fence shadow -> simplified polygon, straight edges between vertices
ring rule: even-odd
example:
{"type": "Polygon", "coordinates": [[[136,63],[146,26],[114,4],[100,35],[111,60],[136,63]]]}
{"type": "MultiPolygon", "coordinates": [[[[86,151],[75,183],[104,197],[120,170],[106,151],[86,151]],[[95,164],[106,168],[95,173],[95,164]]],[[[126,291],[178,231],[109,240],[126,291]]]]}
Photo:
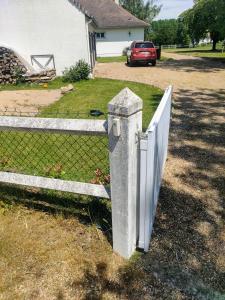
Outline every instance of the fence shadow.
{"type": "Polygon", "coordinates": [[[10,205],[22,205],[29,209],[36,210],[53,215],[59,215],[68,218],[74,217],[78,219],[80,223],[88,225],[95,224],[104,234],[107,238],[110,244],[112,245],[112,235],[111,212],[111,204],[109,200],[88,196],[83,196],[75,194],[61,192],[42,190],[43,189],[20,187],[12,185],[0,184],[0,194],[1,200],[10,205]]]}

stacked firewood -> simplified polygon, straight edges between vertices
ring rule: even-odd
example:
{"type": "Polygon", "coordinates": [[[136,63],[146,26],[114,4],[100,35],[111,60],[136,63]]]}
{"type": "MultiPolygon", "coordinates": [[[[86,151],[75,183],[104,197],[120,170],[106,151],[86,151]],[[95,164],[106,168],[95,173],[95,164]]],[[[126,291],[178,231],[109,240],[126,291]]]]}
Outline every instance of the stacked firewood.
{"type": "Polygon", "coordinates": [[[2,47],[0,47],[0,84],[14,84],[16,83],[18,74],[25,74],[27,71],[26,67],[23,65],[19,59],[12,50],[2,47]]]}
{"type": "Polygon", "coordinates": [[[35,83],[41,83],[48,82],[56,77],[56,71],[55,69],[43,70],[35,72],[28,71],[26,67],[19,58],[13,51],[9,49],[4,47],[0,47],[0,85],[3,84],[16,84],[20,82],[35,83]]]}

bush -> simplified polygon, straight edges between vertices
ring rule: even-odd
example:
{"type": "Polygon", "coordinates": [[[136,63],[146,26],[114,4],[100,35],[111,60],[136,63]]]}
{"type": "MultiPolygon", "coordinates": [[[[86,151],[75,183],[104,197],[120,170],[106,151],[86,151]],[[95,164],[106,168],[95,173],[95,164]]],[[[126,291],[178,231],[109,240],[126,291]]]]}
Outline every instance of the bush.
{"type": "Polygon", "coordinates": [[[76,82],[82,80],[87,80],[89,77],[91,70],[90,66],[84,60],[80,60],[75,64],[77,65],[72,66],[68,69],[66,69],[63,73],[63,81],[68,82],[76,82]]]}
{"type": "Polygon", "coordinates": [[[14,69],[13,75],[14,79],[15,77],[16,85],[19,84],[24,83],[25,81],[24,74],[25,72],[21,69],[23,68],[17,67],[14,69]]]}

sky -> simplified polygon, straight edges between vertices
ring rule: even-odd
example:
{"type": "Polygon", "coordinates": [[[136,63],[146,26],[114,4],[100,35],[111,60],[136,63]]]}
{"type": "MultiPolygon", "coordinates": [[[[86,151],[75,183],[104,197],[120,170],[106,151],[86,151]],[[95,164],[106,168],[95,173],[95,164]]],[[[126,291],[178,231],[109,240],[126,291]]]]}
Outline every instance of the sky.
{"type": "Polygon", "coordinates": [[[158,4],[162,4],[163,6],[160,13],[157,17],[156,19],[164,19],[177,18],[183,11],[192,7],[193,5],[193,0],[156,0],[156,4],[158,1],[158,4]]]}

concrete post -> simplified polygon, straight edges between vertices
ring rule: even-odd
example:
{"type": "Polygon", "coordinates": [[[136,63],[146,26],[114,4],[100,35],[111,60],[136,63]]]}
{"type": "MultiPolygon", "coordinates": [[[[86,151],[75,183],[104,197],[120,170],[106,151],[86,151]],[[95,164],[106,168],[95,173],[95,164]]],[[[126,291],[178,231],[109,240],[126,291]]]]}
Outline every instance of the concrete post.
{"type": "Polygon", "coordinates": [[[137,225],[138,175],[138,133],[142,131],[142,112],[143,104],[140,98],[127,88],[125,88],[115,97],[111,101],[108,106],[109,116],[108,115],[109,138],[110,162],[111,188],[112,212],[113,238],[113,249],[122,256],[129,259],[136,247],[138,230],[137,225]]]}

